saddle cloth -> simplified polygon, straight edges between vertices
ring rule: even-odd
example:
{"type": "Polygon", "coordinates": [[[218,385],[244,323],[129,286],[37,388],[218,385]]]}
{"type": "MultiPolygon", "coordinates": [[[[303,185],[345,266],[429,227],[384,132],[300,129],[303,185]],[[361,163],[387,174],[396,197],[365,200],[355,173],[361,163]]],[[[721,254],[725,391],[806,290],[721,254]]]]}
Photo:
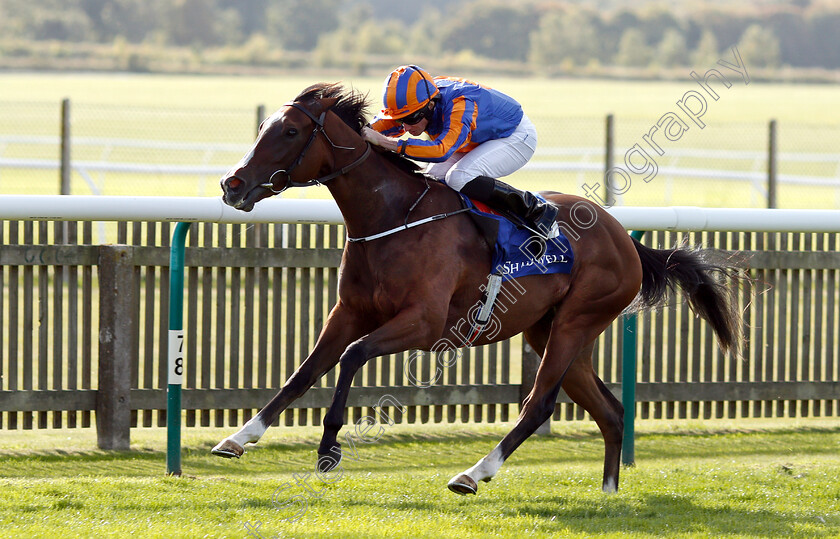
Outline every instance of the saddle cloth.
{"type": "MultiPolygon", "coordinates": [[[[489,227],[486,222],[479,225],[495,246],[491,266],[491,273],[500,273],[505,281],[531,275],[543,274],[570,273],[574,260],[574,254],[566,237],[560,230],[558,236],[545,241],[546,251],[539,259],[535,259],[528,247],[533,249],[539,243],[534,233],[527,229],[519,227],[507,218],[491,209],[484,204],[470,199],[464,195],[459,193],[466,207],[470,208],[471,215],[482,220],[492,220],[489,227]],[[495,234],[489,232],[496,229],[495,234]]],[[[546,201],[543,197],[536,195],[539,199],[546,201]]]]}

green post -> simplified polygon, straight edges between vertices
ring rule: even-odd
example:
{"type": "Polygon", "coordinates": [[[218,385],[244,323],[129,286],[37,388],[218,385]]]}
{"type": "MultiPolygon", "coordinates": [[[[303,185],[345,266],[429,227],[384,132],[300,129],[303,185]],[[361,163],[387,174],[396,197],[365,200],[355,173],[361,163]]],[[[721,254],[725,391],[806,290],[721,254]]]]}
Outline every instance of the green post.
{"type": "MultiPolygon", "coordinates": [[[[623,316],[622,378],[622,402],[624,409],[624,431],[622,447],[622,463],[628,466],[635,465],[635,432],[636,378],[637,369],[636,346],[637,319],[635,314],[628,314],[623,316]]],[[[630,234],[634,239],[639,240],[643,237],[644,231],[634,231],[630,234]]]]}
{"type": "Polygon", "coordinates": [[[167,475],[181,475],[181,392],[183,373],[183,299],[184,277],[184,253],[186,236],[191,223],[177,223],[174,233],[170,250],[170,278],[169,289],[170,293],[168,349],[167,423],[167,475]]]}

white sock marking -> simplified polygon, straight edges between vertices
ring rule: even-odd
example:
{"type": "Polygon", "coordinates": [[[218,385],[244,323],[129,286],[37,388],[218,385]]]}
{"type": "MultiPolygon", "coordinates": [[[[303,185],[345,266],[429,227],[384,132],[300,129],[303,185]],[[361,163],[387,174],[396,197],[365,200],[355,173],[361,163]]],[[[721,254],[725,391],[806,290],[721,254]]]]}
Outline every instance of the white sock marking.
{"type": "Polygon", "coordinates": [[[497,445],[491,452],[472,467],[463,473],[470,477],[477,483],[483,480],[488,480],[494,476],[501,467],[504,461],[503,461],[500,448],[497,445]]]}
{"type": "Polygon", "coordinates": [[[248,421],[237,433],[229,437],[229,439],[244,448],[246,443],[256,443],[262,436],[266,432],[267,428],[261,421],[257,415],[248,421]]]}

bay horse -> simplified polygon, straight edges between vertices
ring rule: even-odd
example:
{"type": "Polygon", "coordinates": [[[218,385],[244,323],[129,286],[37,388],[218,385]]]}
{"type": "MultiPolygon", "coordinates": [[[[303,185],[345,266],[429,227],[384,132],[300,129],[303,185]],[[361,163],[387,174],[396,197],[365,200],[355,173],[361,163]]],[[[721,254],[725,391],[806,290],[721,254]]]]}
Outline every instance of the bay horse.
{"type": "MultiPolygon", "coordinates": [[[[256,443],[282,412],[338,363],[339,373],[331,404],[324,418],[324,432],[318,450],[318,469],[325,473],[339,465],[341,448],[337,440],[353,376],[371,358],[415,349],[434,350],[479,301],[490,271],[492,246],[468,214],[461,212],[462,200],[454,190],[423,175],[414,163],[394,153],[369,146],[359,134],[366,123],[367,96],[335,84],[321,83],[308,88],[265,120],[251,149],[221,180],[224,203],[249,212],[258,201],[296,186],[325,184],[343,214],[348,238],[341,261],[337,300],[311,353],[270,401],[238,431],[215,446],[211,453],[224,457],[241,457],[246,443],[256,443]],[[432,218],[421,226],[411,226],[426,218],[432,218]]],[[[641,245],[603,208],[574,195],[546,192],[541,195],[560,208],[558,222],[568,238],[575,257],[570,274],[530,275],[501,286],[510,298],[515,283],[517,301],[498,314],[499,331],[479,335],[474,346],[507,339],[520,333],[541,357],[533,388],[524,400],[516,423],[499,444],[475,465],[450,479],[448,489],[460,494],[476,493],[478,481],[489,481],[521,443],[552,415],[561,388],[594,418],[606,442],[602,490],[613,493],[618,487],[624,409],[595,373],[591,360],[595,339],[636,299],[641,308],[661,305],[670,289],[680,288],[694,311],[711,324],[724,351],[737,346],[740,326],[723,277],[730,268],[707,261],[703,251],[681,248],[658,250],[641,245]]]]}

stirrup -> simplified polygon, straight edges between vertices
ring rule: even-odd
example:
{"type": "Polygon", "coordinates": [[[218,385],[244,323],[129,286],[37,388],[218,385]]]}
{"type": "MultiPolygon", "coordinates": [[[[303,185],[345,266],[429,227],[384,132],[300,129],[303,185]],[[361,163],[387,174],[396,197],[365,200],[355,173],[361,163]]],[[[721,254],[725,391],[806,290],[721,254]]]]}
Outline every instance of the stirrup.
{"type": "Polygon", "coordinates": [[[534,225],[525,227],[544,240],[550,240],[559,236],[559,227],[556,218],[559,213],[559,209],[549,202],[545,202],[541,205],[545,206],[539,213],[539,218],[535,220],[527,220],[529,225],[534,225]]]}
{"type": "Polygon", "coordinates": [[[544,224],[541,228],[538,223],[528,222],[520,216],[509,213],[506,213],[505,216],[518,227],[523,228],[531,232],[536,237],[544,241],[547,241],[556,238],[560,235],[559,225],[556,221],[552,222],[551,227],[546,231],[544,224]]]}

